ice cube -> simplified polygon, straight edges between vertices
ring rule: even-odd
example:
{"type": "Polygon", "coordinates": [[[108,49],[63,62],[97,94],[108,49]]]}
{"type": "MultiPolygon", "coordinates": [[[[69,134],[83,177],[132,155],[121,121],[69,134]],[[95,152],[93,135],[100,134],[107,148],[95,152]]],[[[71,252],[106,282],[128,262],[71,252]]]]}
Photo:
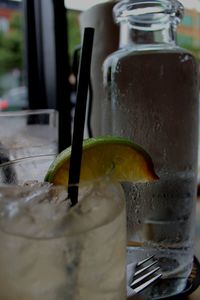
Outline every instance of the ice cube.
{"type": "Polygon", "coordinates": [[[43,237],[47,238],[55,235],[55,231],[57,231],[57,227],[60,227],[59,223],[61,222],[67,211],[70,205],[70,201],[67,198],[67,192],[65,187],[55,187],[48,183],[30,183],[24,186],[5,186],[0,188],[0,225],[2,230],[9,233],[38,238],[43,237]]]}

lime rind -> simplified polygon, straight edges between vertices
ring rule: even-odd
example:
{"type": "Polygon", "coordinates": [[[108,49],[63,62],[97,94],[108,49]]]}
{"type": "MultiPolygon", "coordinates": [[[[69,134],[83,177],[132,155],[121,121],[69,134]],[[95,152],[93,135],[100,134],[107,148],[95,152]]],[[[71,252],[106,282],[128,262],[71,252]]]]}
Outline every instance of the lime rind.
{"type": "MultiPolygon", "coordinates": [[[[117,144],[130,147],[131,148],[145,158],[146,163],[149,170],[152,170],[152,180],[157,179],[158,179],[158,177],[154,171],[153,161],[152,160],[150,156],[142,147],[126,138],[121,137],[105,136],[99,136],[101,137],[89,138],[84,140],[83,143],[83,151],[84,151],[90,148],[94,148],[99,146],[100,145],[117,145],[117,144]]],[[[71,153],[71,146],[70,146],[59,154],[50,166],[44,180],[49,182],[53,182],[53,179],[58,169],[63,165],[70,159],[71,153]]]]}

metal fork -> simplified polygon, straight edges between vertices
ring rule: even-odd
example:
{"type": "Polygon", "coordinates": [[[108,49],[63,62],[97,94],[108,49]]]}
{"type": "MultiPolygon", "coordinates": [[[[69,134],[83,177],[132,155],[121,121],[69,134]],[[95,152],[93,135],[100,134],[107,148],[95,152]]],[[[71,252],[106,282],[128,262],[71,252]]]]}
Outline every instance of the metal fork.
{"type": "Polygon", "coordinates": [[[135,267],[135,271],[134,274],[129,282],[129,286],[132,290],[134,295],[139,293],[148,287],[154,284],[159,281],[162,276],[162,274],[158,272],[160,268],[159,266],[155,267],[155,266],[158,262],[158,261],[154,259],[153,260],[154,256],[153,254],[152,256],[138,262],[135,267]]]}

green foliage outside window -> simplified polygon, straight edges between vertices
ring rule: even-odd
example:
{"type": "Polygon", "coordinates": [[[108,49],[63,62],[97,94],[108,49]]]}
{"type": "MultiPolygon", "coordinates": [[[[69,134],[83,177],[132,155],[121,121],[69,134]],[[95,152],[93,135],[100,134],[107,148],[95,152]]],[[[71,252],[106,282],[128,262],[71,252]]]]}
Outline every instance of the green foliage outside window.
{"type": "Polygon", "coordinates": [[[192,26],[193,25],[193,21],[192,16],[186,15],[185,15],[182,21],[182,25],[183,24],[186,26],[192,26]]]}
{"type": "MultiPolygon", "coordinates": [[[[9,71],[15,69],[23,70],[24,66],[24,59],[23,44],[24,46],[23,36],[22,21],[23,23],[22,15],[16,13],[11,17],[9,25],[9,32],[4,32],[0,31],[0,75],[9,71]]],[[[70,58],[72,58],[73,52],[76,46],[80,44],[80,33],[78,19],[78,13],[74,11],[70,11],[68,14],[68,22],[69,44],[69,52],[70,58]]]]}
{"type": "Polygon", "coordinates": [[[8,32],[4,32],[0,31],[0,74],[5,73],[13,69],[17,69],[22,70],[23,66],[23,52],[22,47],[23,43],[22,26],[22,19],[20,15],[18,14],[13,14],[13,15],[10,21],[9,30],[8,32]]]}
{"type": "Polygon", "coordinates": [[[183,45],[187,47],[187,46],[189,47],[191,46],[193,42],[192,41],[192,37],[190,36],[185,35],[181,34],[178,34],[178,43],[179,45],[183,45]]]}
{"type": "Polygon", "coordinates": [[[181,47],[187,50],[193,54],[200,64],[200,47],[194,47],[193,44],[192,37],[184,35],[179,33],[177,38],[178,44],[181,47]]]}
{"type": "MultiPolygon", "coordinates": [[[[23,49],[24,45],[22,24],[23,20],[22,15],[18,13],[15,13],[10,20],[9,27],[9,32],[4,32],[0,31],[0,76],[5,73],[10,71],[14,69],[23,70],[24,68],[24,53],[23,49]]],[[[68,11],[68,17],[67,21],[68,25],[69,43],[69,51],[70,59],[72,59],[73,51],[80,43],[81,38],[80,35],[79,16],[79,12],[73,11],[68,11]]],[[[200,47],[192,47],[192,38],[188,36],[184,36],[179,34],[178,37],[178,44],[184,48],[185,48],[192,52],[199,61],[200,63],[200,47]]]]}
{"type": "Polygon", "coordinates": [[[80,34],[79,17],[79,13],[75,11],[69,11],[68,14],[68,23],[69,47],[69,51],[70,59],[72,59],[73,53],[76,47],[80,45],[80,38],[81,40],[80,34]]]}
{"type": "Polygon", "coordinates": [[[188,50],[188,51],[192,53],[197,60],[200,65],[200,48],[196,47],[194,47],[186,45],[182,45],[182,48],[184,48],[188,50]]]}

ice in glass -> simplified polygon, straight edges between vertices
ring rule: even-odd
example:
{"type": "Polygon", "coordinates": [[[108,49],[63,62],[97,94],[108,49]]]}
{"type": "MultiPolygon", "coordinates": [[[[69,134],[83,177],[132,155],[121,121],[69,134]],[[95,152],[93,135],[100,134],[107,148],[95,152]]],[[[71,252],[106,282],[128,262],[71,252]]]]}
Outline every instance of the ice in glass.
{"type": "MultiPolygon", "coordinates": [[[[126,255],[125,251],[126,237],[125,205],[124,196],[121,186],[116,182],[111,181],[108,176],[79,185],[79,201],[77,205],[69,209],[69,201],[65,187],[56,187],[48,183],[38,183],[34,181],[26,183],[20,178],[20,184],[15,176],[17,185],[1,185],[0,190],[0,238],[1,242],[0,259],[0,300],[68,300],[88,300],[92,299],[99,300],[125,300],[125,263],[126,255]]],[[[10,163],[16,174],[18,169],[13,167],[15,163],[10,163]]],[[[18,161],[18,165],[23,165],[23,159],[18,161]]],[[[34,161],[32,161],[32,170],[34,174],[34,161]]]]}

